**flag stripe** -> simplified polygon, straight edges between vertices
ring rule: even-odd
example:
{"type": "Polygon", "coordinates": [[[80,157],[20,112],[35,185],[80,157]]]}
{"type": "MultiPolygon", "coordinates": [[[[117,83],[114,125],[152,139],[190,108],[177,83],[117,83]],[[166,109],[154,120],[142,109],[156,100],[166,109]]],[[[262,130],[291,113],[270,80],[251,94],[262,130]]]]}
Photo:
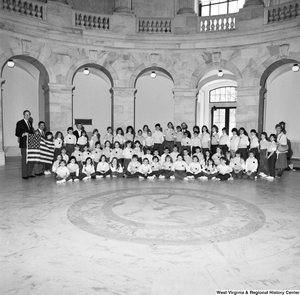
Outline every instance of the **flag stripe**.
{"type": "Polygon", "coordinates": [[[43,163],[52,164],[54,155],[54,148],[55,150],[54,142],[42,138],[40,134],[29,134],[27,140],[27,162],[36,163],[43,163]]]}

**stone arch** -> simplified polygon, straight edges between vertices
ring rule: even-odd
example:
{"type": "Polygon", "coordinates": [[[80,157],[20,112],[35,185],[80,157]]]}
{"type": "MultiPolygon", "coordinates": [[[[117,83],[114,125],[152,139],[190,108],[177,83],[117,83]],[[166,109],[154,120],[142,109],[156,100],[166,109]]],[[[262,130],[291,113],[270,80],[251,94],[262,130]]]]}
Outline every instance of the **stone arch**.
{"type": "Polygon", "coordinates": [[[265,95],[267,91],[266,86],[266,82],[271,73],[281,66],[287,64],[300,63],[300,54],[298,53],[291,52],[288,58],[281,58],[280,56],[276,55],[272,56],[262,63],[260,67],[257,72],[257,77],[255,78],[259,79],[260,92],[259,93],[259,103],[258,126],[258,131],[260,134],[263,130],[264,116],[265,109],[264,111],[264,103],[265,95]]]}
{"type": "Polygon", "coordinates": [[[41,73],[45,79],[45,83],[49,83],[50,81],[51,73],[49,70],[49,68],[44,65],[43,60],[41,60],[35,57],[28,55],[20,54],[16,54],[10,55],[4,54],[5,58],[1,68],[1,78],[2,76],[3,70],[6,63],[9,59],[20,59],[28,62],[36,67],[41,73]]]}
{"type": "Polygon", "coordinates": [[[148,71],[153,70],[158,70],[163,72],[169,76],[173,82],[175,88],[180,86],[179,78],[174,68],[166,65],[163,63],[159,62],[153,63],[149,62],[145,62],[136,67],[135,69],[131,75],[129,81],[129,87],[134,88],[137,80],[142,74],[148,71]]]}
{"type": "Polygon", "coordinates": [[[243,82],[242,75],[238,68],[232,63],[230,61],[222,60],[221,60],[219,65],[216,65],[211,62],[212,63],[204,63],[204,62],[198,66],[191,76],[189,86],[192,89],[197,88],[197,86],[202,77],[209,72],[214,69],[225,69],[230,71],[233,73],[238,85],[243,87],[243,82]]]}
{"type": "Polygon", "coordinates": [[[105,63],[103,64],[96,62],[92,62],[88,60],[84,60],[84,61],[81,60],[71,66],[68,70],[66,76],[66,83],[70,85],[72,85],[74,77],[77,71],[82,68],[87,67],[92,67],[98,69],[104,73],[109,79],[111,83],[111,86],[114,87],[119,79],[118,75],[113,67],[105,63]]]}
{"type": "MultiPolygon", "coordinates": [[[[50,126],[49,108],[48,105],[49,101],[48,97],[49,95],[48,88],[48,84],[53,76],[49,68],[36,52],[32,52],[29,54],[24,54],[20,48],[11,49],[0,55],[0,61],[2,64],[0,70],[1,83],[0,88],[2,91],[2,84],[5,83],[5,79],[3,77],[3,71],[6,64],[9,59],[16,60],[21,60],[27,62],[37,69],[40,73],[41,77],[43,77],[43,91],[44,89],[43,96],[43,100],[44,101],[40,102],[41,96],[38,95],[39,103],[42,103],[40,111],[42,111],[44,118],[45,123],[46,121],[46,126],[50,126]]],[[[0,130],[0,146],[1,144],[0,155],[3,145],[4,147],[4,135],[2,130],[0,130]]],[[[0,117],[0,121],[3,121],[4,114],[5,108],[1,107],[0,117]]],[[[0,103],[2,106],[4,102],[3,94],[1,90],[0,97],[0,103]]]]}

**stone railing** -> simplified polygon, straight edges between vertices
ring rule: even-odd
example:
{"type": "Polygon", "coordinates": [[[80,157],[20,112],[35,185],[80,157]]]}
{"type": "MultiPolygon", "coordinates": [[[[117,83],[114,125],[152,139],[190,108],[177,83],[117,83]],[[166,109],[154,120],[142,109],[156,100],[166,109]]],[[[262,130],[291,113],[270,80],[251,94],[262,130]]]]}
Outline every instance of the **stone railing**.
{"type": "Polygon", "coordinates": [[[105,15],[94,14],[77,11],[73,11],[73,19],[74,25],[80,27],[88,29],[103,30],[109,30],[110,26],[110,20],[109,16],[105,15]]]}
{"type": "Polygon", "coordinates": [[[199,28],[200,32],[210,32],[221,31],[232,30],[236,29],[236,18],[238,14],[236,13],[234,14],[218,15],[214,16],[202,17],[199,18],[199,28]]]}
{"type": "Polygon", "coordinates": [[[288,2],[283,4],[271,6],[264,9],[264,20],[265,24],[274,23],[291,19],[298,17],[300,14],[300,2],[296,3],[298,2],[292,1],[294,2],[288,2]]]}
{"type": "Polygon", "coordinates": [[[168,34],[172,33],[172,29],[171,27],[172,23],[171,19],[137,19],[137,32],[140,33],[149,33],[164,34],[168,34]]]}
{"type": "Polygon", "coordinates": [[[7,11],[22,15],[39,19],[45,19],[45,3],[44,5],[40,3],[32,1],[22,0],[3,0],[3,8],[6,12],[7,11]]]}

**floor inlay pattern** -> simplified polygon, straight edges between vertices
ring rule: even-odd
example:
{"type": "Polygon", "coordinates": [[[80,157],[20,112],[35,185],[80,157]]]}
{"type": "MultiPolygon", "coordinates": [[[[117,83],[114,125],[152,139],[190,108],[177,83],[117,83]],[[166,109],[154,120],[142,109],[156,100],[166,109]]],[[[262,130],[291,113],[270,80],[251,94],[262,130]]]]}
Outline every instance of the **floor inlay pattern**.
{"type": "Polygon", "coordinates": [[[154,187],[150,188],[117,190],[101,193],[84,198],[74,203],[68,210],[68,218],[77,227],[92,234],[111,239],[152,245],[207,244],[228,241],[249,235],[257,231],[265,224],[266,218],[262,210],[248,202],[226,194],[193,189],[180,189],[164,187],[154,187]]]}

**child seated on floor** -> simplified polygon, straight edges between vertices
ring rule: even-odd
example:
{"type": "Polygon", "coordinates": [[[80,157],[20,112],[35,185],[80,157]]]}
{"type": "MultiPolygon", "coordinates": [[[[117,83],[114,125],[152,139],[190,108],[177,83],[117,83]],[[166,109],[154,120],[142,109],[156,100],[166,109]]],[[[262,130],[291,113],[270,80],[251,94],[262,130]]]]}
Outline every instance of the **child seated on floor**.
{"type": "Polygon", "coordinates": [[[79,166],[76,160],[76,157],[72,156],[71,156],[68,164],[67,167],[69,170],[69,175],[66,179],[66,181],[71,182],[75,181],[73,182],[79,181],[79,166]]]}
{"type": "Polygon", "coordinates": [[[212,160],[213,160],[215,165],[218,166],[221,162],[220,160],[223,155],[222,154],[221,148],[219,146],[217,147],[216,148],[216,153],[212,155],[212,160]]]}
{"type": "Polygon", "coordinates": [[[204,179],[211,179],[216,176],[218,172],[215,165],[213,160],[210,157],[207,161],[207,163],[204,167],[203,172],[203,177],[200,178],[204,179]]]}
{"type": "Polygon", "coordinates": [[[151,165],[152,161],[153,157],[151,153],[151,149],[147,148],[149,149],[146,149],[146,154],[143,155],[142,159],[144,160],[146,157],[151,165]]]}
{"type": "Polygon", "coordinates": [[[133,154],[132,143],[130,140],[125,142],[125,147],[122,154],[123,160],[123,166],[125,173],[127,170],[127,168],[132,159],[133,154]]]}
{"type": "Polygon", "coordinates": [[[197,156],[199,160],[199,162],[200,162],[204,161],[204,157],[201,151],[201,148],[200,147],[196,147],[195,150],[195,154],[194,152],[193,156],[197,156]]]}
{"type": "Polygon", "coordinates": [[[123,167],[122,167],[121,163],[119,163],[117,158],[115,156],[111,161],[109,165],[111,172],[112,177],[123,177],[124,175],[123,171],[123,167]]]}
{"type": "Polygon", "coordinates": [[[141,164],[142,162],[142,158],[144,154],[141,143],[139,142],[141,141],[136,140],[134,143],[133,154],[137,155],[138,156],[138,160],[141,164]]]}
{"type": "Polygon", "coordinates": [[[201,165],[199,159],[195,154],[192,158],[192,162],[189,164],[187,173],[187,177],[190,179],[196,179],[202,176],[202,170],[201,165]]]}
{"type": "Polygon", "coordinates": [[[122,157],[123,159],[122,153],[123,155],[123,150],[120,145],[120,142],[116,141],[114,143],[114,147],[111,152],[111,156],[110,161],[111,163],[113,158],[117,158],[118,163],[121,164],[122,162],[122,157]]]}
{"type": "Polygon", "coordinates": [[[166,156],[169,155],[169,148],[167,147],[164,148],[164,153],[162,154],[160,160],[160,162],[162,165],[165,161],[166,156]]]}
{"type": "Polygon", "coordinates": [[[81,160],[83,164],[85,162],[87,158],[91,158],[92,156],[92,154],[89,150],[89,143],[86,143],[88,144],[83,147],[82,157],[81,160]]]}
{"type": "Polygon", "coordinates": [[[220,159],[220,163],[217,167],[218,172],[217,175],[212,179],[221,180],[219,181],[228,180],[232,180],[231,174],[232,170],[232,167],[226,164],[226,159],[225,157],[221,157],[220,159]]]}
{"type": "Polygon", "coordinates": [[[104,178],[110,175],[111,173],[109,165],[107,161],[106,160],[106,156],[104,155],[102,155],[98,164],[97,163],[96,174],[96,178],[104,178]]]}
{"type": "Polygon", "coordinates": [[[60,162],[59,166],[56,171],[56,177],[57,183],[61,183],[66,182],[67,177],[70,175],[69,169],[66,166],[66,161],[62,159],[60,162]]]}
{"type": "Polygon", "coordinates": [[[62,158],[67,164],[69,161],[69,157],[67,153],[66,148],[62,148],[61,153],[62,158]]]}
{"type": "MultiPolygon", "coordinates": [[[[182,179],[187,180],[187,176],[186,172],[188,167],[187,163],[185,162],[182,155],[180,153],[177,158],[177,159],[173,165],[174,177],[174,178],[178,179],[182,179]]],[[[171,178],[173,178],[172,176],[171,178]]]]}
{"type": "Polygon", "coordinates": [[[170,155],[172,158],[172,159],[173,164],[176,160],[179,153],[178,151],[178,147],[175,145],[173,148],[173,150],[170,154],[170,155]]]}
{"type": "Polygon", "coordinates": [[[151,166],[152,174],[156,177],[160,177],[161,174],[162,172],[161,168],[162,169],[161,165],[157,156],[153,156],[151,166]]]}
{"type": "Polygon", "coordinates": [[[174,174],[173,168],[172,157],[169,155],[168,154],[165,158],[165,160],[162,164],[161,176],[160,174],[159,178],[173,178],[174,174]]]}
{"type": "Polygon", "coordinates": [[[125,177],[130,178],[137,178],[139,176],[138,171],[139,173],[139,169],[141,165],[142,164],[138,161],[138,157],[137,155],[133,155],[131,160],[129,164],[128,163],[127,171],[125,173],[125,177]]]}
{"type": "Polygon", "coordinates": [[[237,150],[235,154],[235,157],[231,159],[230,164],[233,170],[232,173],[232,177],[234,178],[241,179],[243,175],[244,167],[245,169],[245,164],[244,160],[240,157],[240,152],[237,150]]]}
{"type": "Polygon", "coordinates": [[[94,162],[95,166],[96,165],[99,163],[100,157],[101,157],[103,153],[101,147],[100,141],[97,141],[95,144],[95,148],[92,152],[92,158],[94,162]]]}
{"type": "Polygon", "coordinates": [[[249,179],[253,180],[257,178],[258,161],[257,160],[254,156],[254,152],[250,150],[248,159],[246,160],[245,167],[245,171],[243,175],[244,180],[245,179],[249,179]]]}
{"type": "Polygon", "coordinates": [[[75,149],[71,155],[71,156],[76,158],[76,162],[79,164],[81,164],[82,158],[82,152],[80,150],[80,146],[76,144],[74,148],[75,149]]]}
{"type": "Polygon", "coordinates": [[[52,172],[55,173],[56,173],[57,170],[60,165],[60,161],[62,160],[62,157],[59,153],[56,158],[56,161],[53,163],[52,168],[52,172]]]}
{"type": "Polygon", "coordinates": [[[94,179],[96,178],[95,169],[94,165],[91,158],[89,156],[85,161],[83,165],[81,173],[79,179],[85,181],[89,179],[94,179]]]}
{"type": "Polygon", "coordinates": [[[147,158],[146,157],[143,161],[142,165],[139,168],[138,172],[139,178],[144,179],[148,179],[146,178],[152,179],[154,178],[154,174],[153,176],[152,173],[151,167],[147,158]]]}
{"type": "Polygon", "coordinates": [[[187,149],[183,148],[183,158],[187,165],[189,165],[192,161],[192,159],[190,155],[189,156],[189,151],[187,149]]]}

